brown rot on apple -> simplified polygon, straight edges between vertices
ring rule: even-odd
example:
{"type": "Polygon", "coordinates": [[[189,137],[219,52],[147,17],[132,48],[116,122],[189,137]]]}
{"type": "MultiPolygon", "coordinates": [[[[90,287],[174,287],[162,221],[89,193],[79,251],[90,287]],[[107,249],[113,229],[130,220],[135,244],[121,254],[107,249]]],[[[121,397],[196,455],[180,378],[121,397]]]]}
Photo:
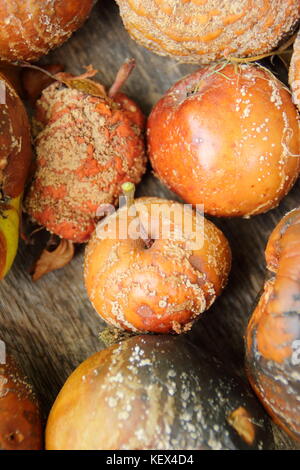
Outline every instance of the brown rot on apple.
{"type": "Polygon", "coordinates": [[[14,359],[11,355],[7,355],[5,359],[5,363],[0,363],[0,450],[38,450],[42,448],[43,442],[41,416],[37,400],[32,388],[27,379],[19,368],[14,359]]]}
{"type": "Polygon", "coordinates": [[[177,202],[153,197],[138,198],[134,201],[127,197],[129,203],[107,218],[107,227],[97,228],[87,246],[85,256],[85,282],[88,294],[96,310],[104,320],[114,326],[128,330],[166,333],[187,331],[202,312],[209,308],[225,286],[230,268],[231,260],[231,251],[227,240],[223,234],[216,226],[190,207],[177,202]]]}
{"type": "Polygon", "coordinates": [[[270,421],[249,387],[232,373],[228,371],[225,365],[202,349],[198,349],[183,336],[153,335],[135,337],[96,353],[81,364],[68,379],[57,397],[49,416],[46,432],[46,449],[51,450],[131,450],[166,449],[170,450],[271,449],[274,445],[270,421]]]}
{"type": "Polygon", "coordinates": [[[246,342],[246,361],[248,376],[253,387],[266,409],[278,424],[296,439],[300,441],[300,207],[287,214],[280,222],[274,230],[269,239],[265,253],[269,276],[265,283],[263,293],[252,315],[247,329],[246,342]]]}
{"type": "Polygon", "coordinates": [[[160,100],[153,109],[148,122],[148,148],[152,165],[159,178],[172,190],[190,204],[204,204],[204,212],[216,216],[249,216],[265,212],[275,207],[292,187],[299,175],[300,165],[300,138],[298,114],[288,89],[268,70],[258,65],[248,64],[230,64],[226,62],[201,69],[177,82],[160,100]]]}
{"type": "Polygon", "coordinates": [[[146,163],[144,139],[144,117],[137,104],[119,90],[135,66],[135,59],[128,59],[122,65],[111,88],[107,90],[99,83],[90,79],[98,72],[89,66],[87,72],[77,77],[62,72],[54,77],[58,80],[43,90],[40,100],[36,101],[34,120],[34,131],[36,155],[36,166],[33,180],[24,203],[24,208],[32,220],[57,236],[75,243],[85,243],[90,237],[97,222],[96,212],[100,204],[112,204],[117,203],[123,181],[139,182],[145,170],[146,163]]]}
{"type": "Polygon", "coordinates": [[[293,99],[294,102],[300,110],[300,30],[296,37],[293,48],[293,53],[291,59],[289,71],[289,82],[291,87],[293,99]]]}
{"type": "Polygon", "coordinates": [[[48,53],[53,48],[59,46],[69,38],[73,32],[77,30],[87,18],[92,8],[94,0],[49,0],[45,1],[33,0],[16,0],[10,1],[4,0],[0,0],[0,59],[8,61],[23,60],[28,60],[33,61],[48,53]]]}
{"type": "Polygon", "coordinates": [[[284,38],[293,32],[298,23],[300,14],[299,0],[265,0],[261,1],[243,0],[234,1],[228,0],[117,0],[122,18],[125,26],[132,38],[147,48],[158,54],[171,56],[182,62],[201,64],[209,64],[230,55],[241,57],[251,57],[270,52],[279,45],[284,38]]]}

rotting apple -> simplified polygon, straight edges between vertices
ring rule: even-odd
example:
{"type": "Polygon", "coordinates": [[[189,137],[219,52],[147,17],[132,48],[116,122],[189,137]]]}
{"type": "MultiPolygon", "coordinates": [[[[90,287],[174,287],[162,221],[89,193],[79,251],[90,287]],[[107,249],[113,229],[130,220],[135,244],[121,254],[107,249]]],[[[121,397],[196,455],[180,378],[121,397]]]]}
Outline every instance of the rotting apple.
{"type": "Polygon", "coordinates": [[[134,59],[128,59],[122,65],[110,90],[107,93],[102,85],[90,79],[97,72],[91,68],[81,76],[77,77],[67,74],[56,74],[57,81],[46,88],[37,102],[33,125],[37,158],[34,177],[24,203],[24,209],[33,221],[60,237],[75,243],[85,243],[95,228],[97,207],[103,203],[111,204],[118,200],[122,183],[128,180],[138,183],[145,171],[146,161],[144,139],[144,116],[136,104],[124,94],[119,91],[135,65],[134,59]]]}
{"type": "Polygon", "coordinates": [[[20,369],[12,356],[7,355],[5,364],[0,363],[0,450],[40,450],[43,444],[42,425],[41,416],[37,399],[30,384],[20,369]]]}
{"type": "Polygon", "coordinates": [[[177,82],[154,107],[148,121],[148,147],[150,159],[155,172],[165,184],[187,202],[193,204],[204,204],[204,212],[216,216],[249,216],[265,212],[275,207],[291,188],[299,176],[300,164],[300,138],[298,114],[288,89],[268,70],[256,64],[229,64],[226,62],[201,69],[177,82]]]}
{"type": "Polygon", "coordinates": [[[144,450],[149,449],[180,450],[235,450],[270,449],[274,448],[273,433],[268,418],[248,386],[221,362],[203,349],[198,348],[182,336],[173,337],[166,335],[143,335],[134,337],[96,353],[83,362],[70,376],[61,390],[53,406],[49,416],[46,431],[46,450],[53,450],[144,450]]]}
{"type": "Polygon", "coordinates": [[[24,106],[18,94],[8,78],[0,72],[0,188],[0,279],[3,279],[9,271],[14,261],[18,248],[20,224],[21,210],[23,194],[31,163],[32,155],[29,120],[24,106]]]}
{"type": "Polygon", "coordinates": [[[265,283],[262,295],[249,321],[246,334],[246,364],[249,380],[262,403],[276,422],[294,438],[300,442],[300,299],[300,207],[285,215],[273,231],[268,242],[265,253],[269,274],[265,283]]]}
{"type": "Polygon", "coordinates": [[[293,48],[293,53],[291,59],[289,71],[289,81],[292,92],[293,100],[297,106],[300,111],[300,30],[296,37],[293,48]]]}
{"type": "Polygon", "coordinates": [[[231,260],[231,251],[227,240],[223,234],[215,225],[193,210],[191,206],[168,200],[152,197],[144,197],[122,207],[115,214],[108,216],[108,222],[96,230],[87,246],[85,256],[85,283],[89,297],[95,309],[106,322],[120,328],[137,332],[147,331],[164,333],[173,332],[180,333],[189,329],[202,312],[209,308],[225,286],[230,268],[231,260]]]}

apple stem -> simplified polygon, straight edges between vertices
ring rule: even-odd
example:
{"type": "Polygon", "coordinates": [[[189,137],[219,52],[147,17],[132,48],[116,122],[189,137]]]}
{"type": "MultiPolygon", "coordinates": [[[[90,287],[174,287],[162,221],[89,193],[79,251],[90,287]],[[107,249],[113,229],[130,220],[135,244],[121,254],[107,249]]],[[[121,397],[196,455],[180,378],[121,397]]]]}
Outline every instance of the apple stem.
{"type": "Polygon", "coordinates": [[[128,208],[132,206],[134,201],[135,187],[135,185],[131,182],[126,182],[124,183],[123,183],[121,188],[122,188],[123,193],[126,203],[126,205],[128,208]]]}
{"type": "Polygon", "coordinates": [[[117,74],[114,82],[110,88],[108,94],[109,97],[112,98],[118,93],[130,75],[136,64],[135,59],[131,58],[132,59],[126,59],[126,60],[122,65],[119,70],[117,74]]]}
{"type": "Polygon", "coordinates": [[[54,81],[58,81],[57,77],[53,74],[49,72],[45,69],[36,65],[30,63],[25,61],[16,61],[11,64],[17,67],[27,68],[39,71],[46,75],[54,81]]]}
{"type": "Polygon", "coordinates": [[[297,34],[296,32],[291,38],[280,47],[276,50],[269,53],[262,54],[257,56],[246,58],[242,58],[226,55],[225,54],[225,59],[231,62],[242,63],[246,63],[255,62],[259,60],[261,60],[268,57],[276,56],[276,55],[280,57],[283,54],[287,53],[290,46],[292,46],[295,41],[297,34]]]}
{"type": "MultiPolygon", "coordinates": [[[[125,204],[123,203],[127,208],[128,210],[134,203],[135,185],[131,182],[124,182],[121,187],[123,192],[123,197],[125,200],[125,204]]],[[[147,230],[146,230],[141,221],[140,222],[140,229],[141,239],[142,239],[144,243],[146,248],[150,248],[153,243],[153,239],[149,238],[147,230]]]]}

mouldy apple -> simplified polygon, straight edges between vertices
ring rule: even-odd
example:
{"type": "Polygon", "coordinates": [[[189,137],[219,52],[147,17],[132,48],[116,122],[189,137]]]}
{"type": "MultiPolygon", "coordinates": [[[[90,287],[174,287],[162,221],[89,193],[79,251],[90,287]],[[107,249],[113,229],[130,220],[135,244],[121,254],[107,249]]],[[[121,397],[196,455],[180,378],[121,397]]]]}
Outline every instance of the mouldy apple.
{"type": "Polygon", "coordinates": [[[2,96],[4,103],[0,104],[0,280],[6,275],[12,265],[17,251],[19,238],[19,226],[21,214],[21,209],[22,199],[25,183],[28,175],[32,154],[29,121],[24,107],[17,93],[11,84],[5,76],[0,73],[1,98],[2,96]]]}
{"type": "Polygon", "coordinates": [[[294,102],[297,106],[300,111],[300,33],[299,31],[294,43],[293,52],[290,65],[289,74],[289,82],[291,87],[293,99],[294,102]]]}
{"type": "Polygon", "coordinates": [[[298,113],[288,89],[268,70],[258,65],[248,64],[229,64],[225,62],[212,66],[203,68],[177,82],[159,101],[152,110],[148,123],[148,151],[153,168],[159,178],[172,190],[187,202],[194,204],[203,204],[205,212],[212,215],[225,217],[240,216],[248,217],[265,212],[277,206],[294,184],[299,175],[300,165],[300,138],[298,113]]]}
{"type": "Polygon", "coordinates": [[[95,309],[104,320],[116,327],[137,332],[145,331],[162,333],[173,332],[180,333],[190,329],[194,321],[207,309],[211,306],[226,284],[231,264],[231,251],[227,240],[223,234],[215,225],[198,214],[189,207],[186,213],[190,218],[190,227],[185,233],[181,223],[185,208],[181,203],[153,197],[137,198],[131,206],[125,206],[118,210],[116,214],[108,218],[108,231],[100,235],[97,229],[93,235],[87,246],[85,254],[85,283],[89,297],[95,309]],[[136,235],[131,233],[132,225],[140,228],[136,235]],[[115,233],[109,227],[111,220],[113,229],[115,221],[117,229],[115,233]]]}
{"type": "Polygon", "coordinates": [[[68,39],[74,31],[78,29],[88,17],[95,0],[49,0],[45,1],[33,0],[16,0],[10,1],[4,0],[0,0],[0,59],[9,61],[24,60],[34,61],[38,59],[49,52],[49,50],[60,45],[68,39]]]}
{"type": "Polygon", "coordinates": [[[272,51],[287,36],[293,32],[299,21],[300,11],[299,1],[265,0],[253,3],[252,0],[241,0],[237,1],[227,0],[203,0],[197,1],[175,0],[117,0],[122,18],[125,26],[132,38],[147,48],[161,55],[169,55],[182,62],[202,64],[208,64],[228,56],[244,57],[255,56],[272,51]]]}
{"type": "Polygon", "coordinates": [[[134,59],[125,62],[118,73],[114,83],[108,92],[98,82],[88,79],[97,72],[89,69],[87,73],[77,78],[67,74],[58,74],[56,82],[45,89],[36,104],[34,123],[36,158],[36,170],[25,203],[25,210],[30,216],[32,220],[62,238],[78,243],[87,242],[95,228],[97,220],[97,209],[102,204],[117,204],[122,182],[129,180],[137,184],[145,171],[146,161],[144,139],[144,117],[136,104],[119,90],[128,76],[134,65],[134,59]]]}
{"type": "Polygon", "coordinates": [[[269,238],[265,254],[269,274],[264,286],[263,293],[252,315],[247,328],[246,343],[246,365],[249,379],[260,400],[275,421],[292,436],[300,442],[300,284],[300,209],[298,208],[287,214],[278,224],[269,238]]]}
{"type": "Polygon", "coordinates": [[[42,428],[40,412],[36,397],[27,379],[20,370],[11,356],[7,354],[5,364],[0,363],[0,450],[41,450],[43,443],[42,428]]]}
{"type": "Polygon", "coordinates": [[[51,450],[145,450],[149,449],[164,450],[271,449],[274,445],[272,430],[267,416],[249,387],[232,373],[227,370],[226,366],[206,352],[197,348],[182,337],[147,335],[132,338],[95,354],[82,363],[68,379],[59,394],[49,415],[46,432],[46,449],[51,450]]]}

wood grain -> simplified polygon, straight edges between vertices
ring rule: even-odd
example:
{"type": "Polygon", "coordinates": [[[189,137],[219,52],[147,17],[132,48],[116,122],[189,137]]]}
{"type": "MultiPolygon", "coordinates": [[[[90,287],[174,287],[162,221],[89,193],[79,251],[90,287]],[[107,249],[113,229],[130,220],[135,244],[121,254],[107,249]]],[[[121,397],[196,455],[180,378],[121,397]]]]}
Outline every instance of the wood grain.
{"type": "MultiPolygon", "coordinates": [[[[41,400],[43,414],[45,419],[58,392],[71,371],[86,357],[103,347],[98,335],[105,325],[94,311],[88,300],[83,283],[83,248],[67,267],[45,277],[36,283],[31,282],[28,272],[36,253],[33,247],[28,248],[22,243],[14,266],[7,278],[0,284],[0,335],[9,344],[33,383],[41,400]]],[[[230,366],[244,378],[244,346],[243,337],[248,318],[262,286],[265,274],[264,250],[268,237],[275,225],[286,212],[299,205],[299,192],[300,186],[299,182],[276,210],[249,219],[213,220],[227,235],[233,251],[233,265],[229,283],[224,293],[209,311],[203,315],[190,334],[194,342],[221,356],[230,366]]],[[[98,79],[106,86],[111,84],[120,65],[126,57],[135,57],[138,65],[124,90],[140,104],[146,114],[153,105],[175,80],[194,70],[196,66],[177,64],[174,60],[157,56],[134,43],[124,29],[115,2],[101,0],[96,5],[88,22],[66,44],[43,59],[43,63],[64,63],[70,73],[81,74],[85,65],[91,64],[99,70],[98,79]]],[[[153,177],[150,168],[138,189],[138,195],[154,195],[171,198],[175,197],[153,177]]],[[[278,448],[293,448],[291,441],[279,432],[278,448]]]]}

